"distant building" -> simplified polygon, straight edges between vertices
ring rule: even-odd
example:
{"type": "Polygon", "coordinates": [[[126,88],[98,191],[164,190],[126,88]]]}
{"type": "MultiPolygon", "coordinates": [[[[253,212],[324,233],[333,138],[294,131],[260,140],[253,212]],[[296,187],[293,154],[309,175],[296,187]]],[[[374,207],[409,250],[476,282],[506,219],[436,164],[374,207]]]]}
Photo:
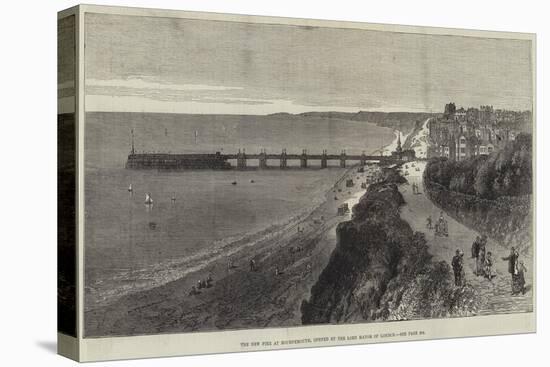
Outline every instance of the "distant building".
{"type": "Polygon", "coordinates": [[[416,154],[414,150],[413,149],[403,150],[401,143],[400,137],[401,133],[398,133],[398,138],[396,150],[391,153],[392,157],[393,157],[400,160],[407,161],[415,160],[416,156],[416,154]]]}
{"type": "Polygon", "coordinates": [[[477,108],[471,107],[465,110],[463,107],[457,108],[455,104],[452,102],[445,105],[444,112],[442,116],[431,119],[428,124],[429,134],[428,158],[436,156],[457,160],[462,160],[473,156],[489,154],[494,151],[501,149],[506,143],[515,139],[520,130],[525,128],[525,124],[530,122],[531,115],[529,111],[518,112],[499,109],[495,110],[492,106],[481,106],[477,108]]]}
{"type": "Polygon", "coordinates": [[[448,119],[453,117],[456,111],[456,107],[455,103],[452,102],[445,105],[444,113],[444,117],[448,119]]]}

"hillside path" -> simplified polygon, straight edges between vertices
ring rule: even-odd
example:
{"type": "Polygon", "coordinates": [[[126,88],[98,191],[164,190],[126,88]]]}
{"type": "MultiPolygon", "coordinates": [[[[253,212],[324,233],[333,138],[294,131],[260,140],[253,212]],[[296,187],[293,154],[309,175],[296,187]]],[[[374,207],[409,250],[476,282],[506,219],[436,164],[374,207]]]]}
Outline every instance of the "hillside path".
{"type": "Polygon", "coordinates": [[[443,214],[448,223],[449,237],[435,236],[434,232],[426,229],[426,219],[430,214],[434,223],[439,217],[441,210],[426,197],[423,192],[422,175],[426,162],[415,162],[413,167],[411,162],[407,164],[407,169],[403,166],[403,173],[408,172],[405,176],[410,184],[401,185],[400,190],[406,202],[401,211],[401,217],[409,223],[413,230],[425,233],[431,252],[437,262],[443,260],[450,264],[456,250],[460,249],[464,252],[466,281],[472,285],[483,299],[482,308],[478,311],[478,315],[483,315],[507,313],[529,312],[533,311],[532,272],[531,266],[533,259],[520,256],[527,268],[526,279],[526,286],[527,292],[523,295],[511,295],[511,276],[508,272],[508,262],[501,259],[509,255],[509,250],[500,246],[493,240],[489,238],[486,250],[492,252],[494,263],[493,268],[497,276],[491,281],[482,276],[474,275],[475,265],[475,259],[471,258],[471,245],[479,233],[461,224],[448,215],[443,214]],[[412,188],[413,182],[418,185],[420,194],[413,194],[412,188]]]}

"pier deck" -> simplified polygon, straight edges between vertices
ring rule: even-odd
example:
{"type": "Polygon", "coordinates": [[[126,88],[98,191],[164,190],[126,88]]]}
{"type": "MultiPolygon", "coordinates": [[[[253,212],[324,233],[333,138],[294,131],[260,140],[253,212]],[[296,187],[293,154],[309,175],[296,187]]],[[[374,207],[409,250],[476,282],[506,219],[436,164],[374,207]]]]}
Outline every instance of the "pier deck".
{"type": "Polygon", "coordinates": [[[304,149],[301,154],[289,153],[285,150],[277,154],[264,152],[249,154],[243,150],[235,154],[209,153],[174,154],[172,153],[130,153],[126,164],[126,168],[133,169],[230,169],[232,168],[243,169],[247,168],[249,161],[254,160],[258,161],[258,168],[279,168],[283,169],[288,167],[288,161],[300,161],[300,168],[308,168],[310,161],[320,161],[320,168],[328,168],[328,161],[338,161],[340,167],[346,167],[348,162],[357,162],[363,165],[370,161],[385,163],[391,163],[400,161],[400,157],[393,155],[391,156],[358,154],[352,155],[347,155],[343,149],[340,154],[328,154],[326,150],[319,154],[310,154],[304,149]],[[279,160],[279,165],[268,165],[268,160],[279,160]],[[236,161],[236,167],[232,166],[229,161],[236,161]]]}

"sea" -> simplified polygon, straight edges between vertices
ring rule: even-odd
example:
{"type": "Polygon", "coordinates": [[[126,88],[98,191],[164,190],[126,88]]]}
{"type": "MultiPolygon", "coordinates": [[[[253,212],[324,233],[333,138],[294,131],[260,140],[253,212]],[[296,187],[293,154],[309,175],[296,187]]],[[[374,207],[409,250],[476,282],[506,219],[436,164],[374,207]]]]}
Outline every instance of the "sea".
{"type": "MultiPolygon", "coordinates": [[[[345,149],[347,154],[370,153],[393,142],[394,133],[391,129],[364,122],[334,118],[282,114],[263,116],[157,114],[147,113],[115,113],[89,112],[85,120],[85,243],[84,250],[85,272],[85,306],[87,310],[106,305],[122,296],[161,285],[207,266],[221,256],[226,256],[238,250],[240,246],[250,246],[254,234],[265,233],[307,213],[324,201],[326,193],[345,172],[335,161],[328,169],[310,169],[226,171],[199,170],[172,172],[152,170],[129,170],[124,168],[133,140],[136,152],[209,153],[234,153],[241,149],[254,154],[264,148],[269,153],[275,152],[300,153],[305,149],[312,154],[320,154],[324,148],[331,154],[345,149]],[[150,193],[154,205],[145,205],[145,193],[150,193]]],[[[268,161],[268,165],[278,166],[278,161],[268,161]]],[[[290,166],[300,164],[289,161],[290,166]]],[[[251,166],[258,164],[250,161],[251,166]]]]}

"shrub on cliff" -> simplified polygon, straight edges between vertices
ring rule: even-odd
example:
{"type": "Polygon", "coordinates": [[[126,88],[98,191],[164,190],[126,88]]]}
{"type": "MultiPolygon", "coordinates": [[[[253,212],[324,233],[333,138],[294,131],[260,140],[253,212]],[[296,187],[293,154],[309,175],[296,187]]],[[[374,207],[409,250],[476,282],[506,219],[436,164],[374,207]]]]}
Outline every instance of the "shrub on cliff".
{"type": "Polygon", "coordinates": [[[424,178],[429,181],[438,183],[443,186],[448,188],[454,173],[455,163],[451,161],[446,158],[432,158],[429,162],[424,172],[424,178]]]}
{"type": "Polygon", "coordinates": [[[516,196],[530,194],[532,193],[532,149],[531,136],[526,134],[520,134],[513,143],[506,145],[502,150],[491,155],[477,173],[475,181],[475,191],[478,196],[490,199],[494,199],[501,196],[516,196]]]}
{"type": "Polygon", "coordinates": [[[449,264],[443,262],[433,264],[424,233],[413,232],[409,224],[401,218],[399,213],[404,201],[396,185],[383,182],[370,186],[367,192],[353,209],[353,220],[341,223],[337,228],[338,242],[329,262],[312,289],[310,299],[302,303],[302,324],[312,324],[337,322],[360,322],[376,320],[426,318],[452,314],[453,305],[461,302],[453,285],[449,264]]]}
{"type": "Polygon", "coordinates": [[[398,185],[401,184],[407,183],[407,179],[394,169],[388,168],[384,168],[381,173],[382,177],[381,181],[385,183],[396,184],[398,185]]]}
{"type": "Polygon", "coordinates": [[[395,184],[377,183],[368,186],[367,192],[352,209],[353,216],[356,221],[361,221],[369,217],[373,220],[383,217],[398,217],[399,213],[399,209],[405,202],[403,197],[395,184]]]}
{"type": "Polygon", "coordinates": [[[337,228],[338,243],[327,266],[320,275],[318,281],[312,288],[310,300],[302,302],[302,323],[307,324],[338,322],[343,321],[355,316],[368,319],[373,316],[369,313],[378,309],[378,303],[384,292],[386,285],[393,275],[398,261],[401,244],[412,232],[408,224],[399,218],[399,208],[404,201],[395,184],[379,183],[370,187],[358,204],[353,207],[353,219],[339,224],[337,228]]]}
{"type": "Polygon", "coordinates": [[[531,140],[530,135],[520,134],[516,139],[501,150],[488,156],[477,157],[459,162],[454,162],[439,158],[430,160],[424,172],[424,181],[425,193],[431,200],[461,223],[482,233],[508,247],[513,246],[528,250],[532,241],[532,183],[531,140]]]}
{"type": "Polygon", "coordinates": [[[440,158],[431,160],[425,171],[425,178],[432,182],[438,183],[450,190],[470,195],[475,195],[485,199],[495,199],[502,196],[518,196],[532,193],[532,150],[531,135],[520,133],[514,141],[510,142],[502,149],[487,156],[479,156],[457,162],[440,158]]]}
{"type": "Polygon", "coordinates": [[[482,302],[472,286],[468,284],[461,287],[455,287],[453,278],[449,264],[444,261],[438,262],[428,262],[425,267],[407,282],[401,283],[392,294],[399,296],[399,303],[394,303],[396,307],[390,309],[386,320],[406,320],[422,318],[436,318],[458,316],[467,316],[475,314],[480,307],[482,302]]]}

